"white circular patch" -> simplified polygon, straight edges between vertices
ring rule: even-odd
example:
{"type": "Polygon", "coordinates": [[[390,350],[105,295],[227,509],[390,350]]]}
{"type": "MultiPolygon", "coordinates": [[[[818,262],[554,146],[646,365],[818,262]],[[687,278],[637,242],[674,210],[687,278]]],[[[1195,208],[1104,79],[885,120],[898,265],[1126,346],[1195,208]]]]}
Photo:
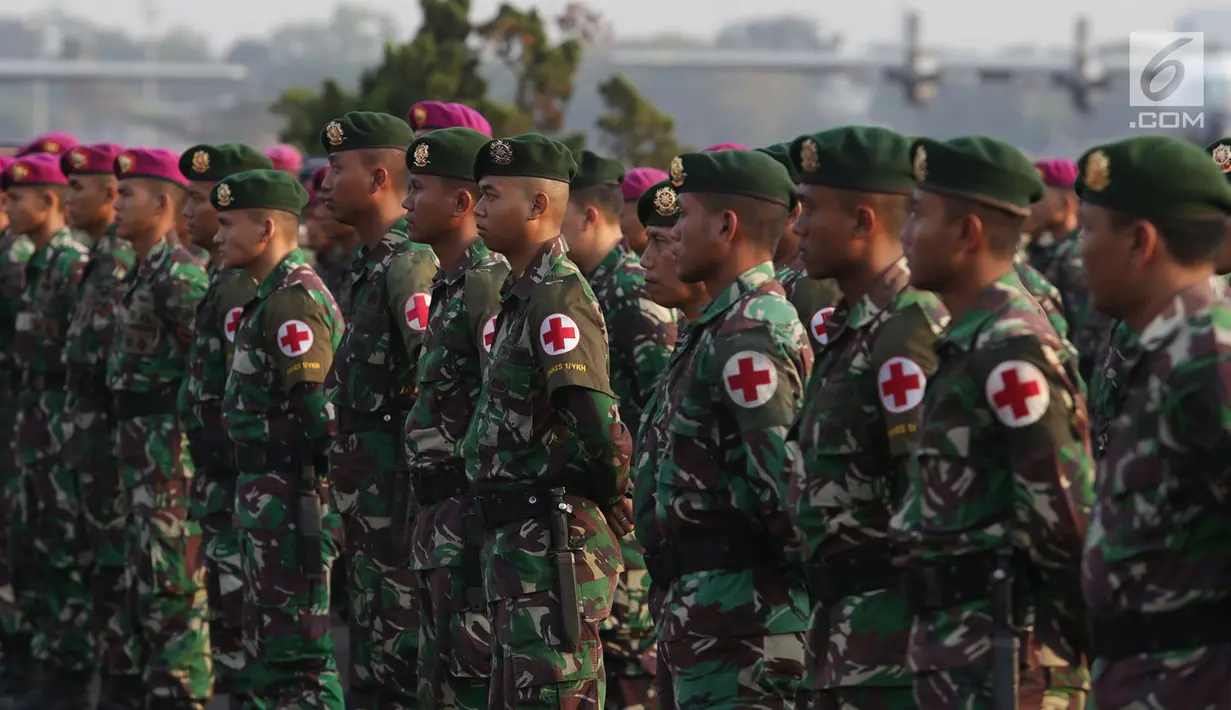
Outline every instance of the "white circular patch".
{"type": "Polygon", "coordinates": [[[557,356],[570,352],[580,344],[580,333],[575,321],[568,316],[560,313],[556,313],[549,316],[543,320],[540,326],[540,343],[545,353],[550,356],[557,356]]]}
{"type": "Polygon", "coordinates": [[[889,358],[878,370],[878,391],[882,404],[886,411],[894,414],[907,412],[919,405],[923,398],[927,380],[924,372],[920,366],[911,359],[901,356],[889,358]]]}
{"type": "Polygon", "coordinates": [[[243,309],[239,307],[235,307],[228,311],[224,320],[224,335],[229,342],[234,342],[242,313],[243,309]]]}
{"type": "Polygon", "coordinates": [[[834,307],[826,307],[815,312],[811,319],[810,330],[813,338],[819,343],[823,345],[828,344],[829,338],[827,331],[827,321],[834,311],[834,307]]]}
{"type": "Polygon", "coordinates": [[[496,327],[498,315],[493,315],[486,322],[481,333],[483,349],[489,353],[493,345],[496,333],[496,327]]]}
{"type": "Polygon", "coordinates": [[[431,301],[430,294],[423,292],[416,292],[407,299],[404,305],[404,313],[407,326],[412,330],[420,332],[425,331],[428,324],[431,301]]]}
{"type": "Polygon", "coordinates": [[[314,343],[314,335],[305,322],[295,319],[283,322],[277,331],[278,345],[282,353],[289,357],[297,357],[308,351],[314,343]]]}
{"type": "Polygon", "coordinates": [[[754,351],[741,351],[730,357],[725,364],[722,373],[724,387],[734,402],[743,408],[756,408],[769,401],[776,391],[778,384],[778,373],[771,360],[762,353],[754,351]]]}
{"type": "Polygon", "coordinates": [[[1042,372],[1033,364],[1018,360],[1008,360],[1000,364],[991,371],[985,385],[985,392],[988,403],[999,420],[1007,426],[1015,428],[1024,427],[1039,421],[1048,408],[1050,397],[1049,386],[1042,372]]]}

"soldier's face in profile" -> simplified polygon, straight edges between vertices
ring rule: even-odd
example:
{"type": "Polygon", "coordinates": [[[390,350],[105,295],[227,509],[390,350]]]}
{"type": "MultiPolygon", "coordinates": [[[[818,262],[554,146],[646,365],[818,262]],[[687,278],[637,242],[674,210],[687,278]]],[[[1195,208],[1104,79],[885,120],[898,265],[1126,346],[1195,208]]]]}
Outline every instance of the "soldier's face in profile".
{"type": "Polygon", "coordinates": [[[652,301],[666,308],[682,308],[688,305],[699,303],[703,297],[704,287],[701,283],[685,284],[678,277],[675,258],[671,248],[672,238],[670,229],[665,227],[649,227],[644,230],[647,238],[646,248],[641,255],[641,264],[645,270],[646,294],[652,301]]]}
{"type": "Polygon", "coordinates": [[[115,227],[117,235],[122,238],[130,238],[141,235],[149,231],[157,220],[158,206],[157,197],[141,179],[127,179],[119,182],[117,191],[115,227]]]}
{"type": "Polygon", "coordinates": [[[511,181],[517,179],[492,176],[483,178],[479,183],[479,198],[474,210],[477,229],[480,237],[489,249],[501,253],[517,241],[526,224],[530,206],[526,191],[511,181]]]}
{"type": "Polygon", "coordinates": [[[647,230],[643,227],[637,214],[637,205],[636,201],[624,203],[620,215],[620,222],[621,230],[627,245],[631,250],[639,255],[643,254],[647,247],[647,230]]]}
{"type": "Polygon", "coordinates": [[[35,227],[40,223],[40,214],[45,211],[39,208],[39,202],[40,190],[29,188],[10,188],[6,193],[5,211],[12,231],[16,234],[25,234],[35,227]]]}
{"type": "Polygon", "coordinates": [[[79,229],[89,229],[98,224],[104,217],[103,210],[115,200],[115,178],[105,175],[74,175],[69,178],[69,185],[65,196],[67,219],[70,226],[79,229]]]}
{"type": "Polygon", "coordinates": [[[335,220],[343,224],[354,225],[357,218],[373,200],[374,185],[372,168],[364,162],[361,151],[346,151],[329,155],[330,166],[321,183],[321,200],[335,220]]]}
{"type": "Polygon", "coordinates": [[[214,238],[214,243],[218,249],[218,258],[225,268],[242,268],[260,256],[268,242],[265,238],[265,225],[264,212],[257,210],[236,210],[218,214],[219,228],[214,238]]]}
{"type": "Polygon", "coordinates": [[[1135,264],[1133,230],[1137,229],[1137,222],[1130,223],[1123,229],[1116,229],[1111,212],[1105,208],[1083,202],[1078,211],[1080,228],[1079,247],[1089,288],[1092,307],[1113,317],[1121,317],[1125,311],[1121,303],[1125,296],[1131,294],[1135,290],[1124,286],[1135,282],[1134,274],[1139,270],[1135,264]]]}
{"type": "Polygon", "coordinates": [[[203,247],[207,247],[212,244],[214,236],[218,230],[218,214],[208,199],[215,183],[206,181],[190,181],[184,203],[183,214],[187,221],[187,230],[194,244],[203,247]]]}
{"type": "Polygon", "coordinates": [[[450,190],[443,178],[431,175],[411,175],[406,196],[401,205],[407,211],[405,216],[409,238],[418,243],[432,244],[443,234],[448,233],[458,208],[456,190],[450,190]]]}
{"type": "Polygon", "coordinates": [[[849,261],[848,256],[857,222],[850,215],[841,202],[839,193],[831,188],[815,185],[800,184],[797,191],[801,210],[793,225],[793,231],[799,239],[799,252],[810,277],[816,279],[832,278],[841,276],[845,266],[849,261]]]}
{"type": "Polygon", "coordinates": [[[729,250],[727,240],[730,235],[725,235],[720,213],[716,214],[710,212],[702,200],[694,194],[687,193],[678,195],[679,217],[672,231],[672,251],[675,259],[678,278],[687,283],[702,281],[714,271],[714,265],[726,259],[729,250]]]}
{"type": "Polygon", "coordinates": [[[901,242],[911,275],[911,285],[924,290],[938,291],[952,278],[957,268],[956,260],[962,220],[950,220],[944,198],[924,190],[916,189],[913,194],[910,212],[901,234],[901,242]]]}

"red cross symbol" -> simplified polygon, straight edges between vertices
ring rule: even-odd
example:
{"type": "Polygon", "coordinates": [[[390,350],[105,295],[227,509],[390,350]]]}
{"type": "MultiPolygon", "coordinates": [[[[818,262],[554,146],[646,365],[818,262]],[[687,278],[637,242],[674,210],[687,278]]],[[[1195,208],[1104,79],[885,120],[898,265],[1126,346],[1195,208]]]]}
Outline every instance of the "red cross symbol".
{"type": "Polygon", "coordinates": [[[292,357],[299,356],[308,350],[314,341],[314,337],[311,331],[304,322],[297,320],[290,320],[282,324],[279,329],[279,347],[285,355],[292,357]]]}
{"type": "Polygon", "coordinates": [[[890,413],[900,413],[908,411],[918,405],[922,399],[926,381],[926,377],[917,363],[905,357],[892,357],[879,367],[878,380],[882,404],[890,413]]]}
{"type": "Polygon", "coordinates": [[[1005,424],[1015,427],[1026,426],[1039,420],[1046,411],[1050,396],[1042,374],[1037,367],[1027,362],[1010,360],[1000,364],[990,373],[986,386],[987,396],[997,415],[1005,424]]]}
{"type": "Polygon", "coordinates": [[[483,346],[486,351],[490,351],[493,344],[496,331],[496,327],[497,315],[492,315],[486,322],[483,329],[482,336],[483,346]]]}
{"type": "Polygon", "coordinates": [[[776,390],[777,384],[777,374],[768,358],[763,354],[752,351],[743,351],[729,358],[723,368],[724,382],[729,393],[734,401],[741,406],[749,408],[761,405],[768,401],[776,390]]]}
{"type": "Polygon", "coordinates": [[[540,328],[540,335],[544,350],[549,355],[558,355],[566,353],[574,349],[580,341],[576,324],[569,316],[561,314],[553,314],[544,320],[540,328]]]}
{"type": "Polygon", "coordinates": [[[224,332],[228,341],[234,341],[240,318],[242,314],[242,308],[235,307],[228,311],[224,322],[224,332]]]}
{"type": "Polygon", "coordinates": [[[814,336],[818,343],[823,344],[827,344],[828,340],[827,327],[827,321],[834,311],[834,307],[827,307],[819,310],[814,314],[811,320],[811,328],[814,336]]]}
{"type": "Polygon", "coordinates": [[[429,293],[417,292],[407,299],[404,310],[407,325],[413,330],[422,331],[426,329],[428,322],[431,299],[429,293]]]}

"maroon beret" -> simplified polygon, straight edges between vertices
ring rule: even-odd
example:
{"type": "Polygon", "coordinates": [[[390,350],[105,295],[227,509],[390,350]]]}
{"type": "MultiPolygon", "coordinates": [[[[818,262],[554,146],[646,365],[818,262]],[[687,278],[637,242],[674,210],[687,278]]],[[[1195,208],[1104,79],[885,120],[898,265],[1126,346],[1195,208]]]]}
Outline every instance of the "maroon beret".
{"type": "Polygon", "coordinates": [[[316,169],[309,179],[306,186],[309,196],[309,205],[319,200],[321,187],[324,179],[329,169],[328,165],[316,169]]]}
{"type": "Polygon", "coordinates": [[[3,174],[0,178],[0,189],[6,190],[14,187],[60,185],[67,185],[67,179],[61,169],[58,155],[43,153],[36,153],[14,159],[5,169],[3,174]]]}
{"type": "Polygon", "coordinates": [[[750,150],[750,148],[741,144],[729,143],[721,143],[704,149],[702,152],[711,152],[727,150],[750,150]]]}
{"type": "Polygon", "coordinates": [[[19,157],[43,153],[58,155],[62,154],[70,148],[78,144],[77,139],[70,134],[62,132],[49,132],[39,136],[24,146],[15,154],[19,157]]]}
{"type": "Polygon", "coordinates": [[[458,127],[471,128],[491,138],[492,132],[489,122],[477,111],[467,106],[456,103],[446,103],[435,101],[424,101],[416,104],[409,111],[407,120],[412,129],[416,131],[423,129],[440,129],[458,127]]]}
{"type": "Polygon", "coordinates": [[[66,176],[73,174],[102,174],[109,175],[113,174],[115,160],[119,153],[124,152],[124,147],[116,144],[108,143],[75,146],[66,153],[60,157],[61,169],[66,176]]]}
{"type": "Polygon", "coordinates": [[[660,182],[668,179],[668,175],[665,171],[655,168],[639,167],[631,170],[627,173],[624,182],[620,185],[623,196],[625,202],[636,202],[646,190],[660,182]]]}
{"type": "Polygon", "coordinates": [[[1073,189],[1077,175],[1077,167],[1075,162],[1064,158],[1053,158],[1038,161],[1034,163],[1040,177],[1047,186],[1066,189],[1073,189]]]}
{"type": "Polygon", "coordinates": [[[274,169],[289,172],[299,172],[303,166],[303,157],[299,150],[289,144],[277,144],[265,150],[265,155],[273,162],[274,169]]]}
{"type": "Polygon", "coordinates": [[[118,179],[141,178],[160,179],[187,188],[187,180],[179,169],[179,154],[162,148],[133,148],[122,152],[115,158],[114,173],[118,179]]]}

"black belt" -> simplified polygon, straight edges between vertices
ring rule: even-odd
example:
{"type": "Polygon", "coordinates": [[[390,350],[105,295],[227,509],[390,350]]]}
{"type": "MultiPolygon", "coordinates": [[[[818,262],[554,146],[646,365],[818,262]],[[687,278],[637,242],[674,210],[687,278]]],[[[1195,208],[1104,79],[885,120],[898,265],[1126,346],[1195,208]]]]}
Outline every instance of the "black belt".
{"type": "MultiPolygon", "coordinates": [[[[928,562],[901,571],[901,590],[911,611],[915,613],[934,611],[991,598],[991,580],[999,561],[996,551],[981,551],[961,555],[944,562],[928,562]]],[[[1015,596],[1021,596],[1028,574],[1015,574],[1018,589],[1015,596]]]]}
{"type": "Polygon", "coordinates": [[[824,604],[833,604],[846,597],[884,590],[896,590],[900,588],[902,571],[891,564],[892,550],[886,544],[875,544],[868,548],[853,550],[840,554],[810,561],[807,568],[808,585],[814,599],[824,604]]]}
{"type": "Polygon", "coordinates": [[[300,453],[296,447],[287,443],[270,441],[259,445],[249,444],[234,444],[236,466],[239,471],[249,473],[266,473],[275,471],[284,472],[294,472],[293,468],[300,460],[300,453]]]}
{"type": "MultiPolygon", "coordinates": [[[[484,525],[489,530],[499,528],[516,522],[544,517],[553,512],[552,495],[553,488],[545,487],[525,487],[524,489],[490,492],[475,495],[475,503],[484,525]]],[[[576,510],[595,507],[593,502],[577,496],[566,495],[565,500],[576,510]]]]}
{"type": "Polygon", "coordinates": [[[338,408],[338,424],[339,432],[346,434],[365,431],[384,431],[396,433],[401,431],[405,426],[407,411],[387,409],[370,412],[362,412],[346,408],[338,408]]]}
{"type": "Polygon", "coordinates": [[[697,535],[663,542],[658,552],[644,554],[647,570],[656,584],[667,584],[683,575],[710,570],[730,570],[734,571],[774,567],[783,562],[764,533],[743,531],[739,532],[697,535]]]}
{"type": "Polygon", "coordinates": [[[424,471],[414,476],[413,482],[416,500],[422,506],[434,505],[450,498],[467,493],[471,487],[462,463],[450,463],[439,467],[434,470],[424,471]]]}
{"type": "Polygon", "coordinates": [[[189,452],[194,463],[197,467],[197,472],[203,474],[208,473],[217,477],[229,474],[232,470],[231,446],[228,438],[225,433],[220,427],[207,425],[203,428],[187,432],[189,452]]]}
{"type": "Polygon", "coordinates": [[[31,389],[43,391],[58,390],[64,390],[66,385],[66,376],[64,372],[48,372],[30,371],[25,374],[24,382],[24,386],[31,389]]]}
{"type": "Polygon", "coordinates": [[[1154,654],[1231,643],[1231,597],[1220,600],[1196,603],[1172,611],[1149,613],[1126,612],[1109,615],[1094,615],[1089,619],[1091,642],[1094,656],[1109,660],[1120,659],[1143,653],[1154,654]]]}
{"type": "Polygon", "coordinates": [[[149,392],[115,391],[114,396],[114,406],[117,419],[128,419],[169,414],[175,414],[177,410],[178,383],[149,392]]]}
{"type": "Polygon", "coordinates": [[[76,395],[80,397],[98,400],[110,399],[110,391],[107,386],[106,375],[104,371],[95,371],[91,370],[79,371],[73,370],[68,374],[67,381],[68,389],[76,395]]]}

